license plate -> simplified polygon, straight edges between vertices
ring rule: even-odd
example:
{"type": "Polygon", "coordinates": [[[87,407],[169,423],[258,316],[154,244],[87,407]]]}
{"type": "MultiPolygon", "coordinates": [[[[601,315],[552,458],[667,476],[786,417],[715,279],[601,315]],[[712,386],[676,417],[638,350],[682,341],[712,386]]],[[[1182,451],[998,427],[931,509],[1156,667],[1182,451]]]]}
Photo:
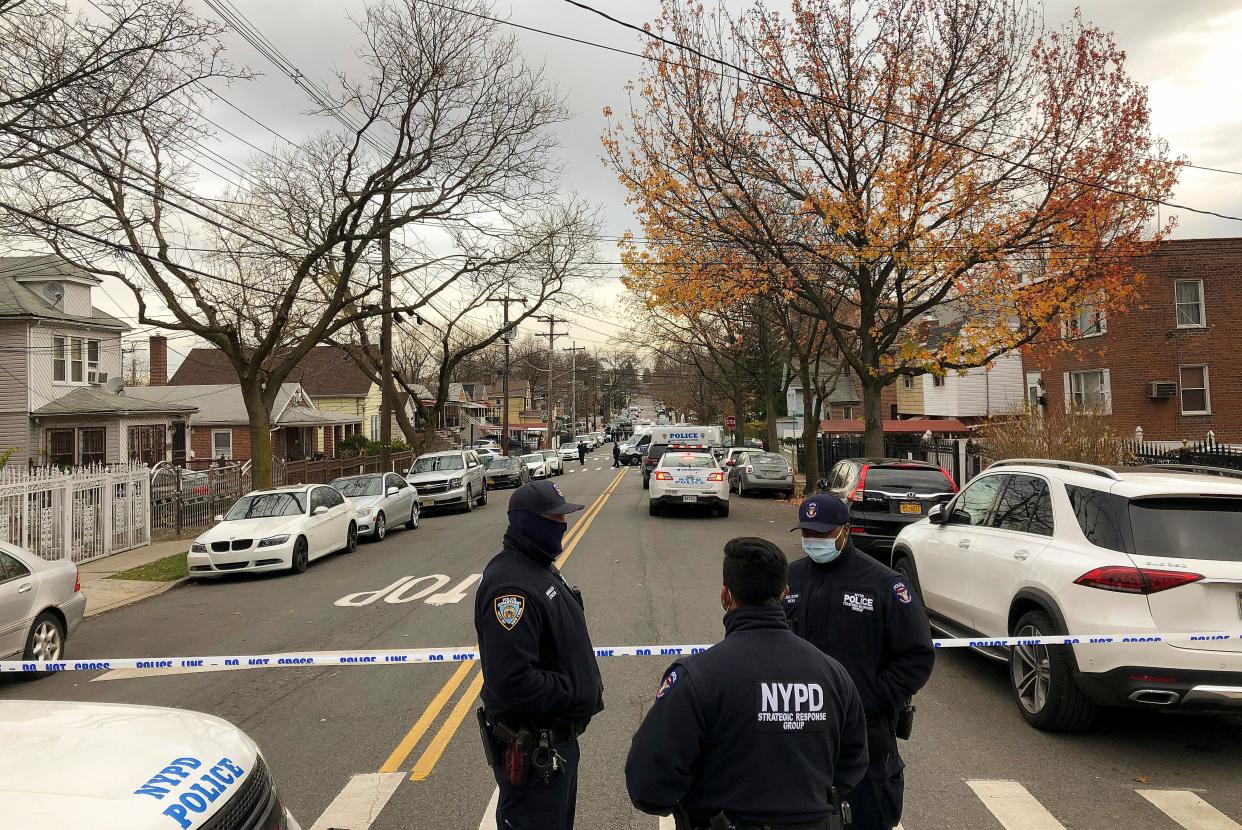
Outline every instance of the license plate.
{"type": "Polygon", "coordinates": [[[491,485],[495,485],[495,481],[492,477],[487,479],[487,484],[491,485]]]}
{"type": "Polygon", "coordinates": [[[922,514],[922,505],[917,503],[904,502],[900,504],[899,511],[903,514],[922,514]]]}
{"type": "Polygon", "coordinates": [[[682,501],[685,503],[694,503],[698,501],[698,496],[694,495],[687,495],[682,497],[682,501]]]}
{"type": "Polygon", "coordinates": [[[422,506],[427,507],[431,507],[435,505],[435,501],[430,499],[423,499],[421,502],[422,506]]]}

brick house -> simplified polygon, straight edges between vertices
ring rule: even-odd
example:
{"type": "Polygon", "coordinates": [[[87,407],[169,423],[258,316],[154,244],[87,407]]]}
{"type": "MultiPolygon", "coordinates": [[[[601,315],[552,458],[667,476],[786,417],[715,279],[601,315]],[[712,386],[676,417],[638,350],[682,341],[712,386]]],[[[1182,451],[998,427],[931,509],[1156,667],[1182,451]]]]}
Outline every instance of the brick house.
{"type": "Polygon", "coordinates": [[[1242,443],[1242,373],[1235,358],[1242,340],[1242,238],[1167,240],[1138,264],[1144,278],[1130,311],[1107,312],[1087,304],[1062,324],[1060,335],[1070,342],[1071,349],[1032,348],[1027,351],[1027,399],[1071,410],[1075,407],[1099,407],[1108,412],[1117,430],[1128,436],[1141,427],[1144,439],[1158,441],[1204,440],[1210,431],[1219,442],[1242,443]]]}

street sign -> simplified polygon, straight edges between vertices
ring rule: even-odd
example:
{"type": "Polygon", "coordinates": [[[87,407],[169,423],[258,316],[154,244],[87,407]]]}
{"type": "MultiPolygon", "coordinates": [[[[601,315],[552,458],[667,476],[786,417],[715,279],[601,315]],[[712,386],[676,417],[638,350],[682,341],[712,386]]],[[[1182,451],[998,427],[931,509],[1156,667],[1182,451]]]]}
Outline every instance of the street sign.
{"type": "Polygon", "coordinates": [[[737,422],[735,415],[727,415],[725,418],[725,425],[727,430],[732,430],[736,429],[737,422]]]}

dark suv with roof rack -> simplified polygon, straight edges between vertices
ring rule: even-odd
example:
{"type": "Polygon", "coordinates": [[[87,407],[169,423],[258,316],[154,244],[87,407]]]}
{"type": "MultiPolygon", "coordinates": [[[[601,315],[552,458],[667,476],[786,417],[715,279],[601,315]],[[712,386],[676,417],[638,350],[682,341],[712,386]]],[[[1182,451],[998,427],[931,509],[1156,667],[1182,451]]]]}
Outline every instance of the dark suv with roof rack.
{"type": "Polygon", "coordinates": [[[956,494],[958,488],[946,470],[934,464],[916,460],[882,458],[878,459],[844,459],[834,465],[827,479],[827,490],[845,501],[850,512],[852,540],[857,548],[890,565],[893,542],[902,529],[925,516],[933,506],[947,502],[956,494]]]}

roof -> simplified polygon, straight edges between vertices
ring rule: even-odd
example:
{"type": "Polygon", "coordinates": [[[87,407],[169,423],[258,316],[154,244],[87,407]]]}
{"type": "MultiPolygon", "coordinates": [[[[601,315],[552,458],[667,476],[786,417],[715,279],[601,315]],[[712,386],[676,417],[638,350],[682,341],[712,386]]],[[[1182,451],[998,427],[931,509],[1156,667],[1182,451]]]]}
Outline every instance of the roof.
{"type": "MultiPolygon", "coordinates": [[[[195,385],[132,387],[125,390],[126,396],[164,403],[191,403],[199,410],[193,421],[200,424],[249,425],[250,421],[241,393],[240,384],[235,382],[228,384],[201,384],[195,385]]],[[[274,416],[280,416],[299,389],[299,383],[284,383],[278,392],[273,407],[274,416]]]]}
{"type": "Polygon", "coordinates": [[[103,388],[91,386],[79,388],[38,408],[30,414],[39,417],[81,415],[132,415],[187,414],[196,411],[196,406],[172,401],[154,401],[129,395],[126,390],[120,394],[115,394],[103,388]]]}
{"type": "MultiPolygon", "coordinates": [[[[968,433],[968,428],[958,419],[921,419],[899,420],[884,419],[883,424],[884,434],[921,434],[930,430],[933,434],[968,433]]],[[[861,420],[825,420],[820,422],[819,432],[846,434],[862,434],[865,430],[865,423],[861,420]]]]}
{"type": "MultiPolygon", "coordinates": [[[[831,403],[852,403],[861,401],[852,372],[842,372],[829,392],[826,402],[831,403]]],[[[795,376],[791,381],[790,388],[801,391],[801,380],[795,376]]]]}
{"type": "Polygon", "coordinates": [[[361,423],[362,418],[358,415],[353,415],[346,413],[323,411],[308,406],[290,405],[282,411],[276,421],[276,426],[321,426],[341,424],[361,423]]]}
{"type": "MultiPolygon", "coordinates": [[[[345,349],[337,346],[323,345],[312,348],[288,375],[285,382],[299,384],[313,398],[340,396],[345,397],[364,397],[368,395],[373,384],[370,378],[363,372],[345,349]]],[[[216,348],[193,348],[167,383],[171,386],[179,386],[213,384],[234,384],[238,382],[237,374],[225,353],[216,348]]]]}
{"type": "Polygon", "coordinates": [[[44,319],[78,323],[124,331],[130,328],[124,322],[93,307],[91,316],[86,317],[70,314],[49,306],[46,300],[32,288],[17,279],[45,278],[49,280],[83,280],[97,285],[99,279],[54,255],[0,257],[0,317],[44,319]]]}

